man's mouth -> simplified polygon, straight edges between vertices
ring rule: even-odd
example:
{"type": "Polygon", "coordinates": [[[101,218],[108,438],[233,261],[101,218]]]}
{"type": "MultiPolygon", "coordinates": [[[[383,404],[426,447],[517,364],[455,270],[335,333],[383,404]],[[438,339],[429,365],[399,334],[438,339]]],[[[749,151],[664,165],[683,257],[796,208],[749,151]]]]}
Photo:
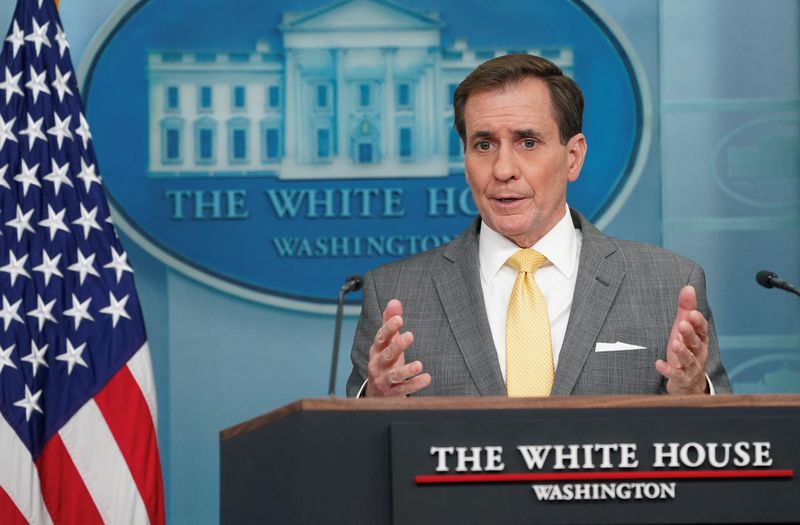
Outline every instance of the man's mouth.
{"type": "Polygon", "coordinates": [[[503,203],[512,203],[517,201],[521,199],[522,198],[516,197],[498,197],[494,199],[503,203]]]}

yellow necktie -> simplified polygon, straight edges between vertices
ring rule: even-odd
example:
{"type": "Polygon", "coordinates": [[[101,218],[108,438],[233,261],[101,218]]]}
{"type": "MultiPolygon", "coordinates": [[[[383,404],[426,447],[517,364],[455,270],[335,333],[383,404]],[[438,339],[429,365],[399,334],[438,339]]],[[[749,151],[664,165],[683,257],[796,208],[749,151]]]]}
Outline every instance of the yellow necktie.
{"type": "Polygon", "coordinates": [[[543,255],[532,249],[521,249],[508,259],[508,264],[518,272],[509,303],[506,325],[506,368],[507,390],[509,396],[549,396],[554,380],[554,369],[549,317],[544,296],[536,284],[533,274],[547,259],[543,255]]]}

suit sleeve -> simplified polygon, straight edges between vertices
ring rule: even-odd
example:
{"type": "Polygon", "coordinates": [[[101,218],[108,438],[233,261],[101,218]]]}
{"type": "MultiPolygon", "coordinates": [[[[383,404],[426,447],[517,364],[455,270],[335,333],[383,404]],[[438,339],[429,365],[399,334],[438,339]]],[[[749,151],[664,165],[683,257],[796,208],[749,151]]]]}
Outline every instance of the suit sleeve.
{"type": "Polygon", "coordinates": [[[366,274],[362,291],[362,309],[356,329],[351,354],[351,359],[353,367],[347,383],[346,392],[349,397],[356,397],[368,376],[367,368],[369,357],[369,350],[374,340],[376,334],[382,323],[382,310],[379,303],[375,283],[374,274],[371,272],[366,274]]]}
{"type": "Polygon", "coordinates": [[[721,394],[732,393],[732,389],[726,372],[721,360],[720,351],[713,316],[707,299],[706,290],[706,283],[704,271],[700,266],[693,264],[689,279],[687,284],[691,285],[695,288],[698,304],[698,309],[706,318],[708,322],[708,359],[706,369],[707,374],[713,385],[716,394],[721,394]]]}

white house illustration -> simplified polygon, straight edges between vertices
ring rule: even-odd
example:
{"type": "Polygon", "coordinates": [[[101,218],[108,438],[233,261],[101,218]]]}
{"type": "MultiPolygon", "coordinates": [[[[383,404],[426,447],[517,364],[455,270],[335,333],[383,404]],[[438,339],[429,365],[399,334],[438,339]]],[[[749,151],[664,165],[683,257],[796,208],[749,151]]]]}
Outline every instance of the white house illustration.
{"type": "Polygon", "coordinates": [[[490,58],[513,52],[542,55],[562,67],[566,74],[572,74],[573,56],[572,48],[469,49],[465,40],[457,40],[450,46],[441,45],[441,31],[444,25],[437,13],[416,11],[384,0],[340,0],[309,12],[284,12],[281,26],[282,50],[273,50],[266,41],[257,42],[252,52],[200,53],[168,51],[151,52],[148,57],[149,94],[150,176],[275,176],[285,180],[411,177],[440,177],[462,168],[462,146],[453,127],[452,97],[456,86],[475,66],[490,58]]]}

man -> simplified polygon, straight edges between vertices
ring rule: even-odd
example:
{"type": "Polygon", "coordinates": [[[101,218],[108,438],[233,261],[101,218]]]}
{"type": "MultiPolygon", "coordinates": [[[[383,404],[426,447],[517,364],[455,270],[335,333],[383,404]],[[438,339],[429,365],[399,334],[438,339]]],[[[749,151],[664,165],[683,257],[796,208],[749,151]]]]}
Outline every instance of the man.
{"type": "Polygon", "coordinates": [[[466,177],[480,216],[463,234],[446,245],[370,272],[365,279],[362,310],[352,350],[353,369],[347,387],[350,396],[455,395],[697,394],[730,392],[706,298],[703,270],[694,263],[658,247],[618,240],[605,236],[565,203],[567,183],[577,180],[586,154],[587,142],[582,132],[583,95],[577,85],[548,60],[529,55],[508,55],[483,63],[460,84],[454,95],[455,125],[464,144],[466,177]],[[519,260],[532,258],[537,262],[525,270],[519,260]]]}

